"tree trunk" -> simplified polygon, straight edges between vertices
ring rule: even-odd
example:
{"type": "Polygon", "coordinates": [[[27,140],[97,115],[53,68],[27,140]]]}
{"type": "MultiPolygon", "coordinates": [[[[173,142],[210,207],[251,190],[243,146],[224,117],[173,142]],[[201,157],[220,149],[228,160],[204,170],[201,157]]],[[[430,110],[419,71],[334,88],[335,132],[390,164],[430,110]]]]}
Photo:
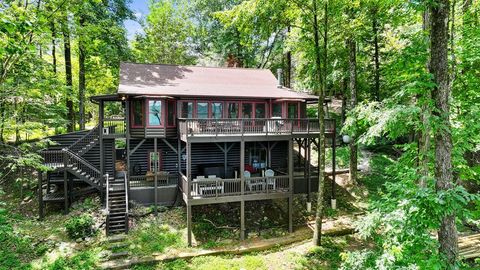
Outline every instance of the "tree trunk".
{"type": "Polygon", "coordinates": [[[53,71],[55,75],[57,72],[57,67],[56,50],[56,35],[55,22],[52,20],[50,25],[52,34],[52,59],[53,71]]]}
{"type": "MultiPolygon", "coordinates": [[[[324,98],[324,85],[322,71],[322,56],[320,51],[320,47],[318,17],[317,2],[313,0],[313,28],[314,32],[315,54],[316,74],[318,81],[318,94],[319,98],[318,103],[319,133],[318,156],[319,177],[318,194],[316,210],[315,227],[313,239],[313,244],[317,246],[321,245],[321,241],[322,221],[324,209],[324,193],[325,171],[325,139],[324,112],[323,108],[324,98]]],[[[325,29],[327,29],[328,18],[325,12],[325,29]]],[[[328,10],[328,0],[325,3],[325,10],[328,10]]],[[[323,54],[325,59],[326,50],[323,54]]]]}
{"type": "Polygon", "coordinates": [[[376,7],[375,7],[372,12],[372,28],[374,36],[374,97],[376,101],[380,101],[380,72],[379,55],[378,34],[378,11],[376,7]]]}
{"type": "MultiPolygon", "coordinates": [[[[85,71],[85,60],[86,56],[85,53],[85,49],[82,36],[78,36],[79,58],[79,112],[79,126],[80,130],[84,130],[85,128],[85,90],[86,86],[85,71]]],[[[85,22],[84,18],[80,18],[80,27],[84,28],[83,27],[85,22]]]]}
{"type": "MultiPolygon", "coordinates": [[[[432,95],[435,102],[435,114],[438,118],[440,128],[436,129],[434,134],[435,142],[435,168],[436,188],[437,192],[452,189],[454,185],[452,171],[452,163],[451,159],[452,151],[452,147],[451,130],[449,118],[449,100],[450,90],[448,68],[448,30],[449,0],[437,0],[430,4],[429,11],[430,9],[431,30],[430,39],[430,67],[436,86],[433,91],[432,95]]],[[[454,265],[457,259],[458,253],[458,239],[455,221],[455,213],[446,215],[442,218],[438,234],[438,238],[440,245],[439,251],[447,260],[450,265],[454,265]]]]}
{"type": "MultiPolygon", "coordinates": [[[[357,79],[356,48],[356,42],[353,37],[350,37],[348,41],[349,57],[349,73],[350,81],[349,79],[350,97],[350,110],[352,110],[356,107],[357,103],[357,79]]],[[[352,133],[350,144],[349,143],[350,149],[350,172],[349,177],[350,183],[355,184],[357,183],[357,153],[356,134],[352,133]]]]}
{"type": "Polygon", "coordinates": [[[68,132],[74,132],[74,111],[73,102],[71,98],[73,91],[72,65],[71,56],[70,35],[68,27],[68,20],[66,17],[63,28],[64,44],[64,48],[66,80],[66,85],[68,89],[66,95],[66,106],[68,111],[67,116],[67,128],[68,132]]]}

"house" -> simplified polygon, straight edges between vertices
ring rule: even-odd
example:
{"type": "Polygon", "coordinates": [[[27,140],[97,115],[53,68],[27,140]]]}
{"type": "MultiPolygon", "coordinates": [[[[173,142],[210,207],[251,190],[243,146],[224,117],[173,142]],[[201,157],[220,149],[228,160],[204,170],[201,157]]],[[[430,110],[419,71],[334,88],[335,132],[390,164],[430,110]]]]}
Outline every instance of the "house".
{"type": "MultiPolygon", "coordinates": [[[[294,193],[309,193],[319,185],[316,169],[310,165],[311,147],[318,144],[319,122],[317,118],[307,118],[307,104],[317,104],[318,98],[312,95],[296,92],[281,86],[270,70],[122,63],[120,69],[120,81],[117,94],[94,96],[90,99],[99,106],[98,125],[90,130],[52,136],[51,140],[57,142],[42,152],[46,165],[53,169],[45,175],[40,174],[40,215],[43,215],[45,204],[49,202],[63,202],[66,211],[77,196],[90,192],[98,192],[106,202],[108,234],[128,231],[129,202],[133,201],[144,204],[170,204],[181,198],[186,205],[187,213],[188,243],[191,243],[192,207],[196,205],[237,202],[241,205],[241,237],[244,238],[245,227],[244,218],[245,201],[275,199],[287,199],[289,206],[289,230],[292,231],[292,199],[294,193]]],[[[325,119],[325,131],[329,145],[335,147],[335,120],[325,119]]]]}

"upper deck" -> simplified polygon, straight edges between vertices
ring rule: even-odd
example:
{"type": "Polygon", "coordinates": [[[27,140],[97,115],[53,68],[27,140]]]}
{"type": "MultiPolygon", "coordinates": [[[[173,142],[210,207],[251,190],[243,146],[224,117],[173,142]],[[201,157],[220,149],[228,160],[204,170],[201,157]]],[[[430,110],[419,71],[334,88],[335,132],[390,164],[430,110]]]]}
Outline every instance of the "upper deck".
{"type": "MultiPolygon", "coordinates": [[[[297,119],[276,118],[264,119],[250,119],[242,118],[240,119],[178,119],[178,132],[181,140],[186,141],[202,142],[221,141],[236,141],[242,139],[246,141],[285,139],[291,137],[317,137],[320,131],[320,127],[318,119],[313,118],[297,119]]],[[[325,119],[325,135],[333,135],[335,131],[335,119],[325,119]]]]}

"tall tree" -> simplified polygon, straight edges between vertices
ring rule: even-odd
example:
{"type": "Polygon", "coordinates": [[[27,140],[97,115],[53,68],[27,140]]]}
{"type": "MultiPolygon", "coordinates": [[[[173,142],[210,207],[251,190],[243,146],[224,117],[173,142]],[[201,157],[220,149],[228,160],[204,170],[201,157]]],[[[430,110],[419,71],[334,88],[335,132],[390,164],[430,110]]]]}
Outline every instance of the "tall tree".
{"type": "MultiPolygon", "coordinates": [[[[429,6],[431,23],[430,36],[430,67],[433,78],[436,85],[433,91],[432,96],[435,102],[435,109],[434,114],[437,118],[438,123],[434,131],[435,145],[435,170],[436,186],[437,192],[444,192],[454,188],[452,169],[452,142],[450,116],[450,93],[448,55],[448,20],[450,4],[449,0],[437,0],[431,2],[429,6]]],[[[438,235],[438,239],[440,243],[440,253],[445,256],[450,265],[455,265],[458,255],[458,239],[455,221],[456,213],[449,211],[442,217],[438,235]]]]}
{"type": "MultiPolygon", "coordinates": [[[[354,35],[354,33],[350,33],[347,42],[348,49],[349,69],[349,79],[350,99],[349,106],[351,111],[356,107],[357,103],[357,59],[356,55],[357,45],[354,35]]],[[[356,130],[354,126],[349,145],[350,151],[350,164],[349,162],[350,172],[349,177],[350,183],[357,184],[357,150],[358,152],[357,145],[356,130]]],[[[354,11],[350,10],[350,14],[352,21],[354,17],[354,11]]],[[[353,120],[352,124],[356,125],[356,120],[353,120]]]]}
{"type": "Polygon", "coordinates": [[[194,27],[193,23],[188,16],[187,8],[185,2],[172,0],[165,0],[163,1],[152,1],[150,5],[150,12],[144,22],[142,22],[145,34],[138,34],[132,44],[134,57],[138,62],[155,63],[182,64],[195,64],[195,55],[193,55],[192,44],[189,43],[189,39],[193,36],[194,27]]]}
{"type": "Polygon", "coordinates": [[[67,130],[73,133],[75,124],[74,118],[74,106],[73,101],[71,98],[73,90],[73,85],[72,64],[71,53],[70,32],[68,22],[68,14],[65,14],[63,24],[62,30],[64,39],[64,49],[65,71],[65,80],[67,88],[67,92],[65,95],[66,106],[68,111],[67,114],[67,130]]]}
{"type": "Polygon", "coordinates": [[[315,66],[316,64],[315,74],[318,81],[316,85],[318,85],[317,92],[318,90],[318,119],[319,123],[318,150],[318,165],[319,169],[318,182],[319,182],[318,189],[316,211],[315,224],[313,240],[313,244],[317,246],[321,245],[321,239],[322,223],[324,208],[324,194],[325,172],[325,125],[324,120],[325,120],[323,104],[324,104],[324,96],[326,89],[326,80],[327,52],[328,16],[328,0],[325,1],[324,6],[324,31],[323,35],[324,41],[323,55],[320,46],[320,41],[321,29],[318,20],[318,13],[317,0],[313,0],[312,10],[313,14],[313,30],[315,54],[315,66]],[[322,63],[322,57],[324,62],[322,63]]]}
{"type": "Polygon", "coordinates": [[[380,71],[379,48],[379,38],[378,8],[375,4],[371,9],[372,23],[373,38],[375,39],[373,40],[374,46],[374,57],[373,55],[374,61],[374,97],[376,101],[380,101],[380,71]]]}
{"type": "MultiPolygon", "coordinates": [[[[86,51],[84,43],[84,36],[78,36],[78,49],[79,53],[78,57],[79,65],[79,81],[78,79],[79,84],[78,88],[79,112],[79,126],[80,130],[85,130],[85,103],[86,81],[86,72],[85,67],[86,55],[86,51]]],[[[80,14],[79,24],[80,28],[84,28],[85,20],[83,14],[80,14]]],[[[82,31],[82,29],[79,30],[82,31]]]]}

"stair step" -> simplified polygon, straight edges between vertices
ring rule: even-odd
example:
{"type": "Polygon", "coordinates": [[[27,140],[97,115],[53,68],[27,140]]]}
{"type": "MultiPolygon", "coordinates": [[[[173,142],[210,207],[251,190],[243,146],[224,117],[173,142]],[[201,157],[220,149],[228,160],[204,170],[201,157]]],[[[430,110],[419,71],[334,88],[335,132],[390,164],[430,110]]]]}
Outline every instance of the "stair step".
{"type": "Polygon", "coordinates": [[[108,248],[113,249],[121,249],[126,248],[130,245],[127,243],[120,242],[122,243],[115,242],[117,243],[111,244],[112,245],[108,248]]]}
{"type": "Polygon", "coordinates": [[[126,209],[127,208],[114,208],[116,209],[111,209],[110,212],[115,214],[120,213],[124,213],[125,215],[126,209]]]}
{"type": "Polygon", "coordinates": [[[128,251],[124,251],[122,252],[113,253],[108,257],[111,259],[116,259],[126,257],[130,254],[129,253],[128,251]]]}
{"type": "Polygon", "coordinates": [[[125,217],[123,214],[122,216],[118,216],[112,217],[109,218],[110,222],[123,221],[125,221],[125,217]]]}
{"type": "Polygon", "coordinates": [[[116,243],[122,241],[126,239],[126,235],[118,235],[114,236],[108,237],[107,241],[111,243],[116,243]]]}
{"type": "Polygon", "coordinates": [[[125,228],[126,225],[125,222],[121,223],[117,222],[114,224],[109,224],[109,229],[125,228]]]}

